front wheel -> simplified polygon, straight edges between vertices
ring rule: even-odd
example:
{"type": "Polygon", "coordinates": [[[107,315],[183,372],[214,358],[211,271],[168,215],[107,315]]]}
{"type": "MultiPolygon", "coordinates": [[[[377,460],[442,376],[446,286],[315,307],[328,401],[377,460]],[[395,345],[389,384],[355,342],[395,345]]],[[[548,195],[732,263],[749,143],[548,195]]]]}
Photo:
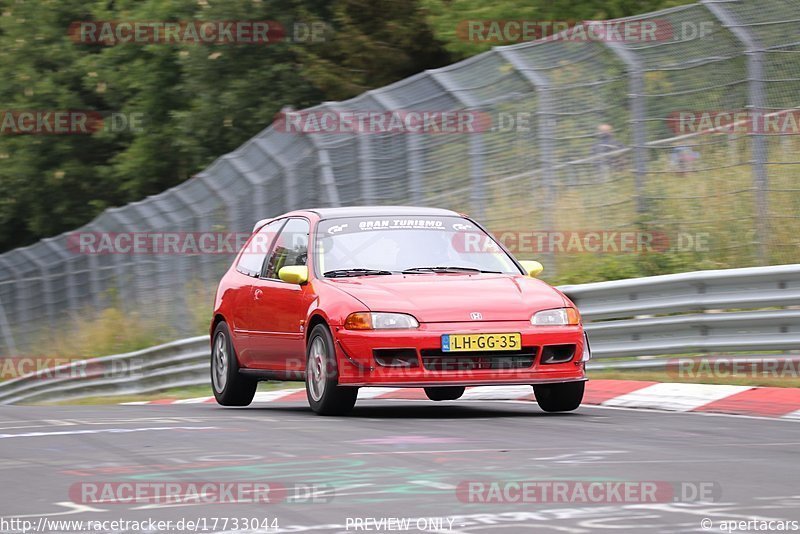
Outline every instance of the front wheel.
{"type": "Polygon", "coordinates": [[[233,346],[229,329],[225,322],[220,322],[214,331],[211,355],[211,379],[214,396],[219,404],[225,406],[247,406],[252,402],[257,388],[257,381],[240,374],[238,362],[233,346]]]}
{"type": "Polygon", "coordinates": [[[546,412],[560,412],[573,411],[579,407],[583,398],[585,386],[585,382],[574,382],[551,384],[534,385],[533,388],[535,397],[538,404],[541,409],[546,412]]]}
{"type": "Polygon", "coordinates": [[[357,397],[358,389],[354,387],[343,387],[338,385],[338,368],[332,335],[326,326],[321,324],[314,327],[310,334],[307,346],[306,379],[306,387],[308,402],[313,411],[320,415],[344,415],[351,411],[355,404],[357,397]]]}
{"type": "Polygon", "coordinates": [[[427,397],[431,400],[436,401],[457,400],[465,393],[465,387],[449,386],[447,387],[430,387],[424,388],[427,397]]]}

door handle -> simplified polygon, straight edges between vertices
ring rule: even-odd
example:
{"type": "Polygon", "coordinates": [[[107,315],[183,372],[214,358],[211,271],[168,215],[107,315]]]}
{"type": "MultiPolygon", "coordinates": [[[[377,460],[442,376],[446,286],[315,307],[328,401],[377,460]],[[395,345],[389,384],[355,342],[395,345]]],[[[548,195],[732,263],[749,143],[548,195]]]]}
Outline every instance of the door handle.
{"type": "Polygon", "coordinates": [[[263,291],[260,289],[256,289],[254,292],[254,300],[260,300],[263,295],[263,291]]]}

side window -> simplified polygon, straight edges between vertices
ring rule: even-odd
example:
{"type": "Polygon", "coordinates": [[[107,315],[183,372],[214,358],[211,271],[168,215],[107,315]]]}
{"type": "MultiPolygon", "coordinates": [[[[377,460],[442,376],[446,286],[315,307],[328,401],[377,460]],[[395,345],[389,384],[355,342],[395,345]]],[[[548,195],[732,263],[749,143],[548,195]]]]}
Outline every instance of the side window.
{"type": "Polygon", "coordinates": [[[290,266],[306,266],[310,226],[308,221],[304,219],[289,219],[278,236],[274,247],[265,267],[264,278],[277,279],[279,270],[283,267],[290,266]]]}
{"type": "Polygon", "coordinates": [[[242,253],[236,268],[238,272],[251,276],[258,276],[261,272],[264,261],[277,233],[286,221],[285,218],[268,224],[261,228],[248,242],[245,246],[245,250],[242,253]]]}

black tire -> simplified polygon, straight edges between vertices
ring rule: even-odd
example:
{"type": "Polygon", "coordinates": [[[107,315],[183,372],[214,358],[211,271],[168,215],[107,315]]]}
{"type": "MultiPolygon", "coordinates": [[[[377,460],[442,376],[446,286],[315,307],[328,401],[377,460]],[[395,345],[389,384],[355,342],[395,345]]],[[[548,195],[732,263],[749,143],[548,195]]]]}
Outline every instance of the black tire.
{"type": "Polygon", "coordinates": [[[233,346],[229,329],[225,322],[220,322],[214,330],[213,339],[211,347],[211,383],[216,401],[222,406],[248,406],[253,400],[257,386],[257,381],[239,373],[239,364],[233,346]]]}
{"type": "Polygon", "coordinates": [[[534,385],[533,388],[535,397],[538,404],[541,409],[546,412],[562,412],[573,411],[579,407],[583,398],[585,386],[585,382],[574,382],[551,384],[534,385]]]}
{"type": "Polygon", "coordinates": [[[465,387],[455,386],[449,386],[447,387],[430,387],[424,388],[426,395],[430,400],[435,401],[457,400],[465,393],[465,387]]]}
{"type": "Polygon", "coordinates": [[[319,415],[345,415],[353,409],[357,398],[358,388],[338,386],[338,366],[335,353],[335,345],[329,329],[325,325],[319,324],[313,328],[309,336],[306,353],[306,389],[308,402],[312,410],[319,415]]]}

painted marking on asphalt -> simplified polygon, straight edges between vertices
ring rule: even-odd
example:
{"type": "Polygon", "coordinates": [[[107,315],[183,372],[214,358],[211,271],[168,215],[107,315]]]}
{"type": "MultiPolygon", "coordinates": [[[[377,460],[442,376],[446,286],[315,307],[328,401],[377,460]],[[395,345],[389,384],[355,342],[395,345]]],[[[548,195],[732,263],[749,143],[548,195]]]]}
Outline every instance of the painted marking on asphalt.
{"type": "Polygon", "coordinates": [[[555,463],[570,464],[581,464],[598,462],[605,459],[605,455],[610,454],[630,454],[630,451],[622,450],[591,450],[575,453],[567,453],[554,456],[538,457],[531,458],[531,460],[538,461],[546,461],[555,463]]]}
{"type": "Polygon", "coordinates": [[[213,426],[193,427],[188,427],[180,426],[178,427],[154,427],[132,428],[91,429],[62,431],[42,432],[31,432],[19,434],[0,434],[0,439],[55,436],[112,433],[127,433],[138,432],[161,431],[184,430],[192,431],[195,430],[215,430],[219,428],[213,426]]]}
{"type": "Polygon", "coordinates": [[[532,448],[503,448],[499,447],[495,448],[458,449],[430,450],[408,451],[409,450],[397,451],[390,451],[360,452],[355,452],[347,453],[348,456],[388,455],[393,454],[441,454],[464,453],[493,452],[497,452],[501,451],[508,452],[521,452],[548,451],[552,450],[563,451],[565,447],[532,448]]]}
{"type": "Polygon", "coordinates": [[[52,503],[56,505],[67,508],[69,510],[60,512],[41,513],[21,515],[11,515],[2,517],[2,519],[6,519],[11,518],[20,519],[36,517],[44,517],[68,515],[90,512],[105,512],[106,510],[72,502],[67,501],[52,503]]]}
{"type": "Polygon", "coordinates": [[[414,435],[392,435],[379,438],[367,438],[359,440],[353,440],[348,442],[364,445],[398,445],[427,444],[458,443],[468,441],[457,437],[445,437],[414,435]]]}

